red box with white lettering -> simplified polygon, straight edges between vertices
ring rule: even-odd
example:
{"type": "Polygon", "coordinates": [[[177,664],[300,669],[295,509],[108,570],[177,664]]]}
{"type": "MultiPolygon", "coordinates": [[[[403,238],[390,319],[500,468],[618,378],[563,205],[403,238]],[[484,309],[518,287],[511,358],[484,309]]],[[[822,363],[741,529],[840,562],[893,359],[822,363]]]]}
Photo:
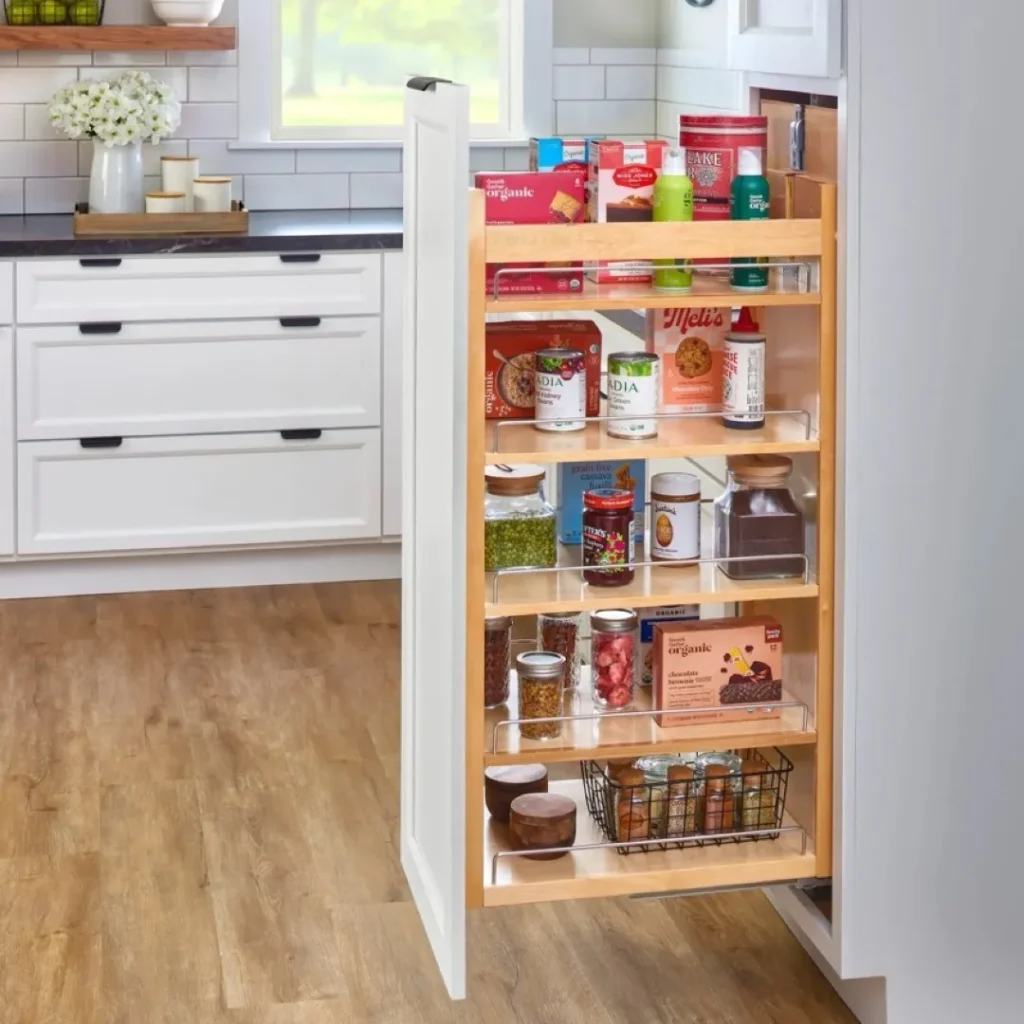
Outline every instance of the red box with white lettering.
{"type": "MultiPolygon", "coordinates": [[[[487,225],[563,224],[567,225],[582,222],[585,212],[585,193],[586,171],[573,170],[541,172],[480,172],[475,175],[475,186],[485,191],[485,215],[487,225]]],[[[573,264],[554,272],[528,271],[503,274],[497,278],[499,295],[581,292],[583,281],[582,264],[573,264]]],[[[487,295],[494,295],[496,272],[500,269],[525,268],[546,264],[487,264],[487,295]]],[[[563,264],[551,264],[561,268],[563,264]]]]}
{"type": "MultiPolygon", "coordinates": [[[[653,186],[661,170],[668,143],[664,140],[651,140],[632,142],[598,140],[590,146],[589,221],[596,223],[652,222],[653,217],[653,186]]],[[[603,261],[586,264],[590,278],[600,283],[620,282],[643,283],[652,281],[651,271],[645,261],[603,261]]]]}

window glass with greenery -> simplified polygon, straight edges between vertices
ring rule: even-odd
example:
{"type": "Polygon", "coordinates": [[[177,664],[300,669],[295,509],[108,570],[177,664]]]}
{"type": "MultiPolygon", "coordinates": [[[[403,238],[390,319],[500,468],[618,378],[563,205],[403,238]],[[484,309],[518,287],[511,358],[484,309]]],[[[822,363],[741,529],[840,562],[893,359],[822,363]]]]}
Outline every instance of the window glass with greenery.
{"type": "Polygon", "coordinates": [[[510,70],[514,65],[514,11],[522,5],[516,0],[277,0],[278,42],[274,137],[285,139],[397,139],[401,137],[403,114],[403,83],[410,74],[427,74],[458,81],[471,86],[473,135],[478,138],[505,138],[511,130],[514,83],[510,70]]]}

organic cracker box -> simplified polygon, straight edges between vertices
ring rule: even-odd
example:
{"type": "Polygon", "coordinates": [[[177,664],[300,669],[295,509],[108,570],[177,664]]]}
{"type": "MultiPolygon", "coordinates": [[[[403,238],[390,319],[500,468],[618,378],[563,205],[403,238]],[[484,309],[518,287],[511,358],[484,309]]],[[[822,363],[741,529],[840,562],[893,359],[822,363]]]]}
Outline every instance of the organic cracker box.
{"type": "Polygon", "coordinates": [[[653,631],[654,659],[653,708],[664,713],[656,717],[658,726],[669,727],[705,722],[720,722],[780,717],[781,709],[770,706],[782,701],[783,641],[782,626],[771,616],[746,617],[655,624],[653,631]],[[687,709],[714,709],[698,713],[687,713],[687,709]],[[752,709],[735,707],[739,705],[757,705],[752,709]]]}
{"type": "Polygon", "coordinates": [[[673,308],[647,311],[646,350],[660,356],[660,408],[662,413],[719,412],[722,404],[724,338],[731,328],[731,311],[727,308],[673,308]]]}
{"type": "Polygon", "coordinates": [[[597,488],[619,488],[634,491],[634,535],[637,548],[643,550],[646,490],[645,486],[646,464],[645,460],[628,460],[562,464],[558,466],[558,500],[557,527],[559,539],[563,544],[581,544],[582,538],[583,492],[597,488]]]}

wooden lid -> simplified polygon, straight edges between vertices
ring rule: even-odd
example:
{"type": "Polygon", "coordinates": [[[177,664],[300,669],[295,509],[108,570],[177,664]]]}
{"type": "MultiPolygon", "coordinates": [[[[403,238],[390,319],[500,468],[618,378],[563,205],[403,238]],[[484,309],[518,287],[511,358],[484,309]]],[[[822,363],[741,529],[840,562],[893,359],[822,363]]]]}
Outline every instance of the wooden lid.
{"type": "Polygon", "coordinates": [[[618,776],[617,780],[620,786],[625,787],[631,787],[644,786],[645,778],[644,772],[640,769],[634,768],[630,768],[621,771],[618,776]]]}
{"type": "Polygon", "coordinates": [[[165,155],[161,157],[161,161],[174,161],[189,162],[198,160],[198,157],[175,155],[165,155]]]}
{"type": "Polygon", "coordinates": [[[536,492],[547,474],[544,466],[533,464],[522,464],[511,466],[502,464],[487,466],[485,470],[485,480],[487,491],[497,495],[522,495],[536,492]]]}
{"type": "Polygon", "coordinates": [[[729,774],[729,771],[724,765],[712,764],[705,767],[704,772],[707,782],[708,788],[716,792],[723,790],[726,782],[726,778],[729,774]]]}
{"type": "Polygon", "coordinates": [[[201,183],[218,184],[229,183],[232,181],[232,177],[222,176],[201,176],[193,179],[194,183],[201,183]]]}
{"type": "Polygon", "coordinates": [[[181,191],[151,191],[145,193],[146,198],[185,198],[185,193],[181,191]]]}
{"type": "Polygon", "coordinates": [[[546,825],[554,821],[576,817],[577,806],[575,801],[568,797],[554,793],[537,793],[518,796],[511,804],[511,818],[527,824],[546,825]]]}
{"type": "Polygon", "coordinates": [[[498,788],[516,789],[530,785],[534,785],[547,778],[547,768],[540,764],[527,764],[525,765],[491,766],[485,769],[485,777],[488,783],[498,788]]]}
{"type": "Polygon", "coordinates": [[[739,478],[745,480],[758,481],[788,476],[792,470],[792,459],[779,455],[764,454],[758,455],[747,455],[730,456],[727,460],[728,469],[739,478]]]}
{"type": "Polygon", "coordinates": [[[741,770],[744,777],[744,784],[760,785],[764,780],[764,774],[771,770],[769,766],[765,762],[758,759],[745,759],[742,763],[741,770]],[[748,776],[752,777],[748,780],[748,776]]]}
{"type": "Polygon", "coordinates": [[[677,782],[692,781],[695,775],[694,768],[690,765],[671,765],[668,769],[667,779],[671,782],[677,782]]]}

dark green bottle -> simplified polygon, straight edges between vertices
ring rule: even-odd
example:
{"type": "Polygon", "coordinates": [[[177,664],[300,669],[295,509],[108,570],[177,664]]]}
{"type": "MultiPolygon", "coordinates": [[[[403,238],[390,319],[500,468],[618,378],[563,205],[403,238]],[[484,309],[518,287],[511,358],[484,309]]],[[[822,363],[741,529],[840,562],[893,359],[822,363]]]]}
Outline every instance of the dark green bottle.
{"type": "MultiPolygon", "coordinates": [[[[739,152],[738,173],[731,185],[731,219],[742,221],[768,219],[770,214],[770,187],[767,178],[763,176],[761,150],[754,148],[741,148],[739,152]]],[[[731,285],[738,290],[755,292],[767,290],[769,282],[769,269],[757,265],[768,262],[767,257],[752,258],[733,258],[731,262],[734,268],[731,273],[731,285]]]]}

